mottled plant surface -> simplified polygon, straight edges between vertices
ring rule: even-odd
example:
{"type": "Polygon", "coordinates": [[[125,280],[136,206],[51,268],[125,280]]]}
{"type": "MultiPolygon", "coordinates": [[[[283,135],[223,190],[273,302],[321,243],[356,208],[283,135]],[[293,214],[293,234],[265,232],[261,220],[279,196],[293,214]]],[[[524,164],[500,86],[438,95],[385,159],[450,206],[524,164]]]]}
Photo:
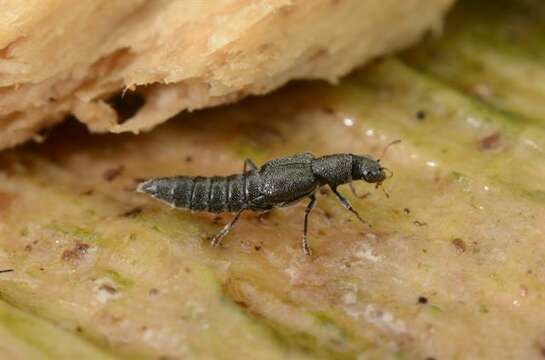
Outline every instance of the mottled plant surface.
{"type": "Polygon", "coordinates": [[[145,135],[90,136],[75,124],[56,129],[44,143],[0,154],[0,266],[15,271],[0,273],[0,352],[2,358],[261,359],[464,359],[539,358],[545,355],[545,127],[544,6],[538,1],[466,1],[455,8],[441,40],[431,38],[400,58],[385,59],[333,86],[318,83],[294,85],[270,96],[246,101],[238,105],[182,116],[145,135]],[[379,155],[387,142],[402,139],[382,160],[396,174],[384,184],[391,198],[367,184],[355,184],[360,192],[370,192],[362,201],[342,189],[372,228],[360,224],[325,190],[311,219],[312,258],[304,256],[301,247],[304,203],[262,215],[246,213],[219,249],[211,248],[206,240],[230,219],[229,215],[218,216],[174,210],[133,191],[137,182],[149,177],[179,174],[198,175],[224,175],[240,171],[247,156],[259,164],[277,156],[306,151],[319,154],[345,152],[379,155]]]}

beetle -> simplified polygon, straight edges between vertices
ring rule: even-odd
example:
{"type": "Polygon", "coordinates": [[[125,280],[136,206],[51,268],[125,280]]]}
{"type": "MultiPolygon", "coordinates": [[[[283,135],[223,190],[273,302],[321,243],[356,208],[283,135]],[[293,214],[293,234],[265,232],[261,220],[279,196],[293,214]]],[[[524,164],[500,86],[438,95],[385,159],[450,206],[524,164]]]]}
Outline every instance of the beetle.
{"type": "MultiPolygon", "coordinates": [[[[259,168],[249,158],[244,161],[243,173],[226,176],[202,177],[180,176],[153,178],[138,184],[137,192],[145,193],[175,208],[183,208],[195,211],[202,211],[214,213],[235,213],[234,217],[222,230],[212,237],[211,242],[212,246],[218,247],[244,211],[266,212],[275,208],[287,206],[305,198],[310,198],[305,210],[302,248],[306,255],[312,255],[308,240],[308,218],[316,203],[316,191],[323,186],[328,185],[343,207],[352,213],[361,223],[367,223],[352,206],[348,200],[338,191],[337,187],[344,184],[349,184],[352,191],[357,197],[363,197],[357,194],[352,184],[353,181],[362,180],[368,183],[375,183],[378,188],[386,178],[385,168],[381,166],[380,161],[368,156],[364,156],[347,153],[334,154],[316,157],[310,153],[302,153],[271,160],[259,168]]],[[[396,140],[385,147],[383,156],[389,146],[400,141],[396,140]]]]}

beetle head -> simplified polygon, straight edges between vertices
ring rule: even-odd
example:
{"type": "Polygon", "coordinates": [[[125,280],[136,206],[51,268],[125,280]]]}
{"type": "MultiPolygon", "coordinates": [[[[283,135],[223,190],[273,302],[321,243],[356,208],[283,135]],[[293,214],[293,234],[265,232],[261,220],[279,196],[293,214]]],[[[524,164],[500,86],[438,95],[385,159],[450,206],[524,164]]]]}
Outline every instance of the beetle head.
{"type": "Polygon", "coordinates": [[[383,168],[380,163],[380,162],[371,158],[363,156],[354,156],[352,164],[352,180],[363,180],[369,183],[380,183],[386,179],[386,175],[383,168]]]}

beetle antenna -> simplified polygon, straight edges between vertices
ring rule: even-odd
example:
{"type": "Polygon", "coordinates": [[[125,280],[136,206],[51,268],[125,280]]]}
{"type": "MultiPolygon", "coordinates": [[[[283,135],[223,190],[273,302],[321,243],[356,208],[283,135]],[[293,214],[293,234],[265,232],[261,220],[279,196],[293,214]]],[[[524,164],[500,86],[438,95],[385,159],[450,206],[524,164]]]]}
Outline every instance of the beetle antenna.
{"type": "Polygon", "coordinates": [[[381,155],[377,161],[378,163],[384,157],[387,151],[391,146],[396,144],[401,143],[401,139],[396,139],[398,140],[395,140],[386,145],[381,155]]]}
{"type": "Polygon", "coordinates": [[[381,167],[381,170],[384,170],[390,174],[386,177],[388,178],[392,178],[394,174],[392,170],[388,168],[384,167],[381,167]]]}

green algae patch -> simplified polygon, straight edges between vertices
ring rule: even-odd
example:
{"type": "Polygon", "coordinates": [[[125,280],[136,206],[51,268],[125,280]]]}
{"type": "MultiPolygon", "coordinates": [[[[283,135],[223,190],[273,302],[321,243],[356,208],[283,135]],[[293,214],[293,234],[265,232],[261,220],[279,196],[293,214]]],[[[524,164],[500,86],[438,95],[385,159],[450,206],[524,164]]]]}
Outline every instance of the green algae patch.
{"type": "Polygon", "coordinates": [[[0,334],[2,334],[0,342],[3,354],[10,354],[12,358],[55,359],[114,359],[118,358],[107,353],[72,333],[61,329],[37,317],[15,308],[0,300],[0,334]]]}
{"type": "Polygon", "coordinates": [[[0,330],[9,350],[56,357],[44,333],[83,352],[94,351],[129,358],[390,359],[461,358],[532,358],[540,356],[539,344],[542,339],[544,278],[545,195],[543,77],[545,7],[537,1],[505,2],[461,0],[448,20],[442,40],[430,40],[400,56],[382,59],[333,86],[317,82],[293,84],[276,93],[230,106],[184,115],[142,136],[91,136],[77,132],[77,142],[66,141],[78,131],[61,127],[45,144],[29,146],[5,154],[18,165],[1,173],[0,193],[16,194],[0,218],[0,261],[16,271],[0,274],[0,295],[19,310],[5,310],[30,322],[0,316],[0,330]],[[259,164],[286,154],[309,151],[317,155],[347,152],[379,157],[389,142],[401,139],[380,161],[395,174],[382,185],[389,196],[363,181],[354,184],[365,199],[354,197],[347,186],[339,188],[371,226],[362,225],[324,188],[310,219],[311,258],[302,255],[301,247],[305,202],[263,214],[245,213],[219,249],[210,247],[207,239],[232,219],[228,214],[217,215],[172,209],[133,191],[142,178],[180,174],[210,176],[241,172],[245,157],[259,164]],[[114,181],[103,180],[104,169],[123,164],[125,171],[114,181]],[[505,43],[509,33],[527,41],[505,43]],[[66,328],[82,329],[71,334],[66,328]],[[515,21],[523,13],[525,21],[515,21]]]}

